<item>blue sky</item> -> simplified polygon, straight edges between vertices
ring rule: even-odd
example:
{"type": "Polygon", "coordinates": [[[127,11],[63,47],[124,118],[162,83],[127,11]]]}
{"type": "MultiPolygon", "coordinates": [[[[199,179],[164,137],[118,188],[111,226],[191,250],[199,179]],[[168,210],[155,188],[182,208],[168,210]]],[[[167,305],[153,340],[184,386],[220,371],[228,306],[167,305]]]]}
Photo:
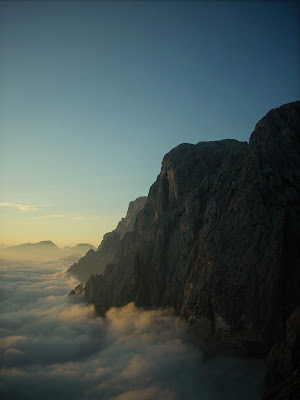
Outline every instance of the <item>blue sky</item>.
{"type": "Polygon", "coordinates": [[[97,246],[105,232],[112,230],[126,212],[129,201],[146,194],[159,173],[162,157],[172,148],[181,143],[234,138],[247,141],[259,119],[270,109],[299,99],[299,8],[296,2],[94,2],[16,2],[0,2],[0,133],[0,185],[0,243],[52,240],[59,244],[91,242],[97,246]]]}

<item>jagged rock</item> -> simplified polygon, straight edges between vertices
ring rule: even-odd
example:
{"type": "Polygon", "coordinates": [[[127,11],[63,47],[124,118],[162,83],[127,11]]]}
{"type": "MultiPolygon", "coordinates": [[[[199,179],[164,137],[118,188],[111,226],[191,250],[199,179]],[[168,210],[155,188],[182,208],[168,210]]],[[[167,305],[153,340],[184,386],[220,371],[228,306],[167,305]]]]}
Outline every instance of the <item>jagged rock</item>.
{"type": "Polygon", "coordinates": [[[77,285],[75,289],[70,291],[69,295],[67,296],[78,295],[79,295],[84,292],[84,287],[83,283],[79,283],[81,284],[77,285]]]}
{"type": "Polygon", "coordinates": [[[77,287],[76,285],[75,292],[75,294],[78,295],[82,293],[84,289],[83,284],[84,283],[80,283],[77,287]]]}
{"type": "Polygon", "coordinates": [[[144,206],[146,201],[146,197],[140,197],[130,203],[128,209],[126,217],[121,220],[115,230],[109,233],[105,234],[101,243],[96,252],[92,249],[87,252],[85,256],[81,258],[78,262],[73,264],[67,271],[71,273],[81,280],[86,281],[92,274],[103,273],[104,270],[107,264],[111,263],[120,246],[120,242],[126,232],[132,231],[137,215],[142,209],[144,206]]]}
{"type": "Polygon", "coordinates": [[[138,214],[132,231],[124,234],[102,276],[93,276],[87,281],[85,293],[87,301],[94,303],[98,312],[102,314],[112,306],[122,306],[133,300],[138,306],[153,307],[172,307],[198,329],[202,335],[213,335],[222,340],[236,345],[250,352],[266,352],[282,334],[286,319],[299,303],[299,250],[300,126],[300,102],[294,102],[270,111],[256,126],[248,144],[233,140],[179,145],[164,157],[160,174],[150,189],[145,206],[138,214]]]}

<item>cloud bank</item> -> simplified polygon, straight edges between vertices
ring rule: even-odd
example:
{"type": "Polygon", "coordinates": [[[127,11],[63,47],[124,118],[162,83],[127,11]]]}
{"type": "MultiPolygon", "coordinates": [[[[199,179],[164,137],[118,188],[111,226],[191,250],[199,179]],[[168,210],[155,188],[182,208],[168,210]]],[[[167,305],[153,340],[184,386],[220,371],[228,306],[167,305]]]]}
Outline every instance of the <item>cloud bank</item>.
{"type": "Polygon", "coordinates": [[[94,308],[81,302],[75,302],[66,296],[69,290],[78,283],[63,272],[64,264],[52,263],[43,264],[5,264],[0,267],[0,361],[1,365],[0,384],[0,397],[4,399],[65,399],[154,400],[158,399],[171,400],[191,399],[212,400],[257,399],[263,388],[263,365],[261,361],[238,358],[215,352],[209,357],[203,353],[203,345],[196,346],[190,342],[187,326],[169,310],[142,311],[137,309],[132,303],[120,309],[112,308],[108,312],[105,320],[95,315],[94,308]]]}

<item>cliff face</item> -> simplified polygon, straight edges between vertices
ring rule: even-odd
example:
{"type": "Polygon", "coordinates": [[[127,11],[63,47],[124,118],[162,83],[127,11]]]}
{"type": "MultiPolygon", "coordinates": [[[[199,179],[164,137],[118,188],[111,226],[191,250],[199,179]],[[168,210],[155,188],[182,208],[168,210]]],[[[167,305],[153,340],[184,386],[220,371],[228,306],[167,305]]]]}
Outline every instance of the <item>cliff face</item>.
{"type": "Polygon", "coordinates": [[[300,102],[295,102],[270,111],[256,126],[248,144],[232,140],[194,144],[181,144],[164,157],[160,174],[151,188],[144,208],[138,213],[132,232],[125,233],[102,276],[93,276],[87,281],[85,292],[87,301],[94,303],[100,315],[112,306],[122,306],[133,300],[138,306],[153,307],[172,306],[204,335],[211,335],[251,351],[264,351],[283,335],[286,318],[290,315],[299,303],[299,250],[300,124],[300,102]]]}
{"type": "Polygon", "coordinates": [[[139,197],[134,201],[130,202],[126,217],[121,220],[115,230],[109,233],[105,234],[101,243],[96,251],[92,250],[92,249],[87,252],[85,256],[81,258],[78,262],[73,264],[67,271],[78,277],[81,281],[85,281],[93,274],[102,274],[107,264],[111,263],[117,252],[120,246],[121,239],[122,239],[126,232],[132,231],[138,213],[144,206],[146,201],[146,197],[139,197]]]}

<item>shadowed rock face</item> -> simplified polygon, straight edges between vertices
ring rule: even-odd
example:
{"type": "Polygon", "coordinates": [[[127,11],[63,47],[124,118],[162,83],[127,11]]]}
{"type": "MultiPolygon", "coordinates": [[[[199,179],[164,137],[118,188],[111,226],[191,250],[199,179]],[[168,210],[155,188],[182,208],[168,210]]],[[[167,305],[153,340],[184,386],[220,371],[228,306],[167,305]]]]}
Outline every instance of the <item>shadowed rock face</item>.
{"type": "Polygon", "coordinates": [[[286,325],[285,337],[278,341],[271,350],[267,360],[269,372],[269,377],[274,386],[263,394],[262,400],[281,400],[300,399],[300,307],[298,307],[287,320],[286,325]]]}
{"type": "Polygon", "coordinates": [[[268,359],[269,370],[271,371],[274,379],[276,381],[284,379],[291,375],[300,365],[300,307],[298,307],[287,320],[286,324],[285,337],[275,344],[271,350],[268,359]]]}
{"type": "Polygon", "coordinates": [[[123,238],[126,232],[132,231],[135,220],[138,213],[144,206],[146,201],[146,197],[139,197],[134,201],[130,202],[126,217],[121,220],[115,230],[109,233],[105,234],[101,243],[96,252],[92,249],[87,252],[85,256],[71,266],[68,271],[83,281],[85,281],[93,274],[99,274],[103,272],[107,264],[111,263],[119,248],[121,239],[123,238]]]}
{"type": "Polygon", "coordinates": [[[236,345],[253,353],[265,351],[283,334],[286,318],[292,313],[299,301],[299,250],[300,120],[300,102],[295,102],[270,111],[256,126],[248,144],[232,140],[202,143],[196,145],[182,144],[171,151],[164,157],[160,174],[150,189],[145,206],[138,214],[132,231],[124,233],[102,276],[92,276],[86,283],[85,293],[87,301],[94,303],[98,312],[102,314],[112,306],[122,306],[133,300],[138,306],[151,307],[172,307],[198,329],[202,335],[213,335],[222,340],[236,345]]]}

